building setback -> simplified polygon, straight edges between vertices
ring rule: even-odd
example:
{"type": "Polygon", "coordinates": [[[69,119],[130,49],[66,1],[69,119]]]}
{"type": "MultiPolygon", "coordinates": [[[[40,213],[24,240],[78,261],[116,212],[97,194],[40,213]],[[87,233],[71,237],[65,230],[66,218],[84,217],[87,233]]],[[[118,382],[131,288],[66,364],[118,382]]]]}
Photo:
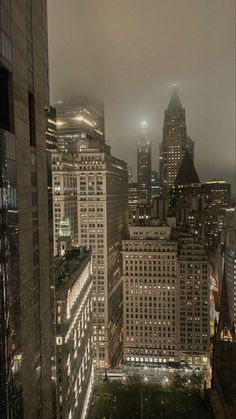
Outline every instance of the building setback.
{"type": "Polygon", "coordinates": [[[65,256],[54,259],[56,268],[55,275],[56,279],[55,284],[56,327],[57,397],[57,417],[60,419],[71,419],[84,418],[89,397],[93,380],[93,361],[92,338],[92,276],[91,251],[80,248],[71,248],[65,252],[65,256]]]}
{"type": "Polygon", "coordinates": [[[0,99],[0,171],[1,193],[0,204],[1,224],[0,243],[1,247],[0,306],[0,418],[52,418],[51,361],[50,289],[50,254],[48,222],[47,166],[45,133],[46,129],[45,108],[48,103],[48,74],[47,17],[46,2],[42,0],[22,2],[0,0],[0,99]]]}

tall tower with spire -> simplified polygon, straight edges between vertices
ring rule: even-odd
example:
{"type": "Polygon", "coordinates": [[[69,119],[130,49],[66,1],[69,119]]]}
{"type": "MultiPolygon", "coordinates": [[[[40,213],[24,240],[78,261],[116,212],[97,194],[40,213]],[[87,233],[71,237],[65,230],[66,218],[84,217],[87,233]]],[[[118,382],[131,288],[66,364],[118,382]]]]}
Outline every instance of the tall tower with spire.
{"type": "Polygon", "coordinates": [[[177,87],[174,85],[172,93],[167,109],[165,110],[163,132],[163,140],[160,146],[160,178],[162,190],[167,190],[174,185],[182,160],[187,151],[193,158],[194,150],[194,142],[188,137],[187,133],[185,111],[180,101],[177,91],[177,87]]]}
{"type": "Polygon", "coordinates": [[[138,190],[138,204],[146,204],[150,203],[151,199],[151,144],[146,131],[147,124],[144,120],[141,125],[141,134],[138,142],[137,155],[137,168],[138,190]]]}

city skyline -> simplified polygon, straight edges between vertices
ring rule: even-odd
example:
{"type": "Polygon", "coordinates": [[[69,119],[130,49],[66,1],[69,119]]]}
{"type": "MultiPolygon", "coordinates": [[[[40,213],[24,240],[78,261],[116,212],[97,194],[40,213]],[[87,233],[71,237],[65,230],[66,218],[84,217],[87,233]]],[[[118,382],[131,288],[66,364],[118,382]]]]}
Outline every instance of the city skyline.
{"type": "Polygon", "coordinates": [[[113,0],[64,1],[60,0],[0,0],[0,419],[7,419],[181,419],[231,419],[236,417],[236,241],[235,146],[235,55],[231,39],[236,33],[236,0],[228,0],[226,6],[219,0],[113,0]]]}
{"type": "Polygon", "coordinates": [[[79,11],[76,2],[72,1],[69,10],[61,1],[49,0],[49,34],[51,97],[52,101],[67,100],[71,94],[79,96],[87,95],[90,99],[103,100],[105,104],[106,128],[106,138],[118,157],[124,159],[135,168],[134,152],[141,120],[145,119],[148,123],[153,151],[153,170],[158,168],[158,145],[162,138],[163,116],[171,94],[172,84],[176,82],[178,86],[179,97],[186,111],[186,120],[190,137],[194,139],[196,146],[195,164],[203,181],[213,178],[223,178],[232,184],[232,191],[235,191],[235,181],[234,166],[235,160],[234,107],[234,1],[225,3],[209,0],[196,3],[182,0],[178,4],[178,9],[172,7],[172,2],[168,1],[164,3],[150,1],[145,5],[141,1],[128,3],[111,4],[104,0],[97,5],[94,1],[81,5],[79,11]],[[69,18],[72,23],[66,35],[61,30],[69,18]],[[68,69],[64,72],[56,71],[66,59],[68,69]],[[208,158],[214,151],[214,161],[209,165],[208,158]],[[85,36],[84,31],[87,18],[90,24],[85,36]],[[139,28],[139,16],[143,16],[141,32],[139,28]],[[75,36],[81,40],[78,46],[75,42],[75,36]],[[185,36],[187,30],[191,31],[191,37],[185,36]],[[67,48],[68,43],[77,47],[67,48]],[[224,154],[220,151],[224,144],[224,154]],[[77,24],[73,25],[75,15],[77,24]],[[122,35],[119,30],[122,23],[122,35]]]}

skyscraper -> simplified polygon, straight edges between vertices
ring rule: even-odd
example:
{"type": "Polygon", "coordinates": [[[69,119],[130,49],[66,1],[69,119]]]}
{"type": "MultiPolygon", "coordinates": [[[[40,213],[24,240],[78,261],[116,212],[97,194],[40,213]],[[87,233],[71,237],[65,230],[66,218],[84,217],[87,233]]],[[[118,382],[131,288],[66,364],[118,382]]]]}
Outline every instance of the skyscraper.
{"type": "Polygon", "coordinates": [[[66,103],[56,103],[57,119],[57,140],[59,151],[65,151],[69,149],[71,151],[76,151],[81,139],[86,139],[95,140],[99,142],[104,142],[104,117],[103,112],[100,113],[96,111],[90,106],[80,102],[66,103]]]}
{"type": "MultiPolygon", "coordinates": [[[[112,156],[110,148],[106,143],[104,137],[95,131],[96,115],[90,111],[90,119],[82,120],[86,116],[81,116],[79,110],[65,105],[68,113],[58,114],[58,125],[57,129],[58,139],[66,138],[66,147],[60,152],[53,154],[54,204],[54,238],[56,242],[60,232],[60,222],[63,216],[73,221],[71,225],[71,234],[75,244],[81,245],[92,249],[94,292],[94,342],[96,362],[97,367],[103,371],[116,361],[122,346],[122,318],[121,241],[127,236],[128,220],[128,176],[126,163],[112,156]],[[70,190],[73,178],[75,182],[73,191],[77,190],[77,196],[70,190]],[[68,193],[65,197],[63,183],[68,193]]],[[[103,121],[100,126],[105,126],[103,121]]],[[[83,109],[87,109],[86,105],[83,109]]]]}
{"type": "Polygon", "coordinates": [[[123,241],[123,282],[124,304],[124,361],[126,365],[137,366],[155,366],[178,360],[177,354],[179,338],[179,283],[177,275],[177,244],[170,240],[171,228],[167,226],[131,226],[129,240],[123,241]]]}
{"type": "Polygon", "coordinates": [[[122,341],[122,303],[123,299],[122,290],[122,268],[121,247],[122,239],[127,236],[128,220],[128,177],[126,164],[111,155],[108,147],[106,153],[97,142],[97,147],[89,147],[77,154],[76,161],[77,168],[78,208],[78,244],[92,248],[94,289],[94,343],[97,368],[103,371],[117,361],[121,355],[122,341]]]}
{"type": "Polygon", "coordinates": [[[134,226],[130,227],[130,239],[123,241],[123,282],[124,304],[124,360],[126,365],[155,367],[167,364],[173,364],[179,368],[183,365],[190,365],[192,369],[201,369],[207,373],[209,369],[210,342],[209,325],[209,262],[205,249],[201,243],[189,234],[178,233],[165,223],[164,225],[134,226]]]}
{"type": "Polygon", "coordinates": [[[211,250],[215,250],[219,244],[220,234],[223,228],[223,224],[225,213],[225,209],[230,206],[231,200],[231,185],[223,180],[217,180],[213,179],[215,180],[208,181],[203,184],[202,187],[205,194],[205,206],[206,210],[205,221],[205,234],[207,247],[211,250]]]}
{"type": "Polygon", "coordinates": [[[187,134],[185,111],[179,99],[176,87],[174,87],[173,92],[164,116],[163,136],[163,140],[160,146],[160,165],[159,169],[160,173],[160,179],[162,190],[166,190],[173,186],[183,157],[184,157],[187,150],[193,158],[194,150],[194,143],[187,134]]]}
{"type": "Polygon", "coordinates": [[[64,256],[55,259],[56,271],[56,279],[55,283],[56,289],[56,323],[57,377],[57,417],[76,419],[85,417],[84,411],[89,398],[90,387],[93,382],[92,364],[93,360],[92,339],[92,312],[93,308],[92,301],[91,251],[81,248],[72,248],[67,250],[64,256]]]}
{"type": "Polygon", "coordinates": [[[138,143],[137,154],[137,171],[138,193],[138,202],[141,204],[146,204],[150,203],[151,199],[151,144],[148,138],[146,130],[146,122],[142,122],[141,133],[138,143]]]}
{"type": "Polygon", "coordinates": [[[78,245],[78,224],[77,201],[77,176],[75,168],[74,158],[68,153],[60,152],[59,150],[55,150],[52,154],[52,177],[53,199],[53,225],[54,247],[54,256],[60,254],[58,247],[58,239],[63,233],[60,228],[61,227],[61,223],[67,220],[70,231],[70,237],[73,245],[78,245]]]}
{"type": "Polygon", "coordinates": [[[0,0],[0,123],[0,177],[1,187],[0,210],[0,244],[1,248],[0,273],[0,418],[52,418],[51,377],[50,281],[50,251],[48,231],[48,206],[46,148],[45,134],[46,128],[45,107],[48,103],[47,54],[47,17],[46,1],[40,0],[21,2],[0,0]]]}

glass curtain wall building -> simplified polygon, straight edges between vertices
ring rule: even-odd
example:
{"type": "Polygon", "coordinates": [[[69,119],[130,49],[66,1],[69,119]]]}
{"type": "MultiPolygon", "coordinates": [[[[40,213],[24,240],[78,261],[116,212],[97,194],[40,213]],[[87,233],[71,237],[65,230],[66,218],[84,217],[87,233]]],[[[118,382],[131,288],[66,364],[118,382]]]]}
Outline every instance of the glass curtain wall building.
{"type": "Polygon", "coordinates": [[[51,395],[51,340],[50,317],[50,250],[48,232],[48,207],[45,129],[45,106],[48,102],[47,58],[47,13],[45,0],[29,0],[22,2],[7,0],[0,0],[0,183],[0,245],[1,249],[0,264],[0,418],[52,418],[51,395]]]}

